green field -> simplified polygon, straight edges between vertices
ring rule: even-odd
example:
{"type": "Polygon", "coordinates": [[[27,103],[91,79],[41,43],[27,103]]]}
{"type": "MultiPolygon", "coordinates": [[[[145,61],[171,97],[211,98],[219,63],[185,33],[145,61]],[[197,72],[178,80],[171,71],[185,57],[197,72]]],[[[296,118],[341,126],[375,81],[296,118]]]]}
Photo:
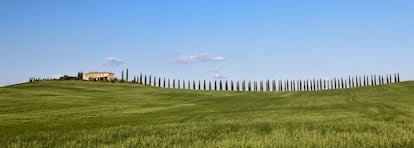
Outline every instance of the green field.
{"type": "Polygon", "coordinates": [[[67,81],[43,81],[35,83],[23,84],[0,88],[0,147],[182,147],[414,147],[414,82],[405,82],[380,86],[312,92],[276,93],[224,92],[180,90],[137,86],[139,85],[67,81]]]}

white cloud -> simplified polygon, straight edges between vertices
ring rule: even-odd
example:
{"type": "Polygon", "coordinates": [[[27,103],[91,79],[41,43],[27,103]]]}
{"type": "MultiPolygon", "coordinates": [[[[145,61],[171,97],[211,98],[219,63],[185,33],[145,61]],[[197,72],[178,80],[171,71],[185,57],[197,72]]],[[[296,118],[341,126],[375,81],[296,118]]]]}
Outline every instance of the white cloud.
{"type": "Polygon", "coordinates": [[[226,77],[227,76],[223,73],[217,70],[211,72],[211,76],[215,79],[225,79],[226,77]]]}
{"type": "Polygon", "coordinates": [[[121,58],[113,57],[107,57],[106,60],[107,64],[111,66],[117,66],[123,64],[124,62],[121,58]]]}
{"type": "Polygon", "coordinates": [[[189,56],[180,57],[176,59],[176,63],[187,64],[199,62],[214,61],[223,61],[224,59],[224,57],[215,55],[213,55],[206,53],[200,53],[202,54],[198,54],[189,56]]]}

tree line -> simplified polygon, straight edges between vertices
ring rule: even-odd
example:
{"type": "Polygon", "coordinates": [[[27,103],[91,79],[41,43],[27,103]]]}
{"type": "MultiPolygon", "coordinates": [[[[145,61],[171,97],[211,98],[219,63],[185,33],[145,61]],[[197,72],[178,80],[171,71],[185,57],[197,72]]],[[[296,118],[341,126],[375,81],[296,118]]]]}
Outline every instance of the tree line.
{"type": "Polygon", "coordinates": [[[186,80],[172,79],[163,77],[159,77],[150,75],[143,75],[142,73],[138,76],[134,76],[134,79],[128,83],[142,84],[143,86],[147,86],[178,89],[199,90],[224,91],[238,91],[261,92],[281,92],[304,91],[313,91],[337,89],[342,89],[359,87],[381,85],[400,82],[400,77],[399,73],[380,75],[349,76],[347,77],[335,77],[331,79],[317,79],[295,80],[262,80],[258,81],[244,80],[239,81],[227,80],[186,80]]]}

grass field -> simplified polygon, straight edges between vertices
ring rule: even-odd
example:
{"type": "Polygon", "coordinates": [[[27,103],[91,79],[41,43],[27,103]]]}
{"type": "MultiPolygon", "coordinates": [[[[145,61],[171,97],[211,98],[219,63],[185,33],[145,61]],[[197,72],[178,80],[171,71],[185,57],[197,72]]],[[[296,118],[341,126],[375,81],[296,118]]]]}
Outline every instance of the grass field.
{"type": "Polygon", "coordinates": [[[414,82],[405,82],[397,84],[340,90],[335,90],[312,92],[278,93],[220,92],[180,90],[145,87],[136,85],[66,81],[43,81],[38,83],[22,84],[0,88],[0,147],[414,147],[414,82]]]}

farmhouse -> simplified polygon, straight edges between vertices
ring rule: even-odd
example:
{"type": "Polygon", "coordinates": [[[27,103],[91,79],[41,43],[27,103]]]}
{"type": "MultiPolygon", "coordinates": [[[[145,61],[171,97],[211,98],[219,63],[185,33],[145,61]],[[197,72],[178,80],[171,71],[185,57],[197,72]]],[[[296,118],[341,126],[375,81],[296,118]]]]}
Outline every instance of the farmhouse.
{"type": "Polygon", "coordinates": [[[115,73],[105,72],[90,72],[83,75],[83,80],[92,81],[111,81],[115,79],[114,74],[115,73]]]}

